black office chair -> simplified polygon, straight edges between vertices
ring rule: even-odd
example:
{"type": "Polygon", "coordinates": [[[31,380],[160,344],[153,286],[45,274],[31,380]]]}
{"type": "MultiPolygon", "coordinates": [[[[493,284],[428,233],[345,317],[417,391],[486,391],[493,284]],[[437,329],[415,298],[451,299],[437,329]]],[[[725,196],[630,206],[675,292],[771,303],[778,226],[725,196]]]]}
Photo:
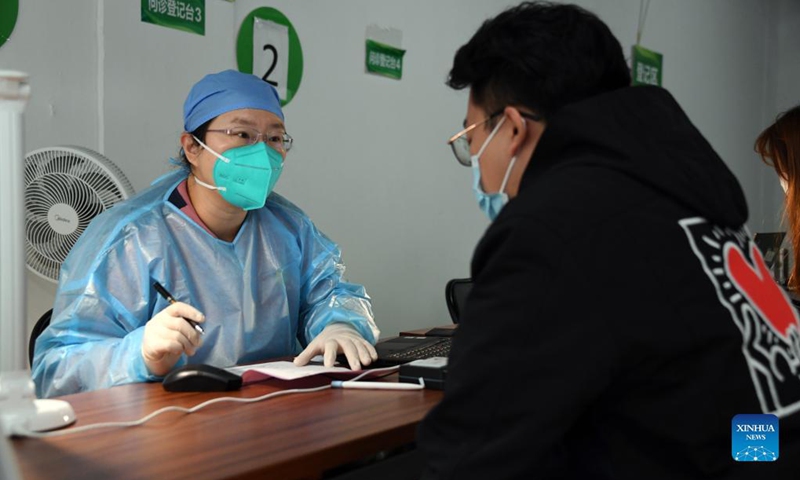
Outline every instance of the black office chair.
{"type": "Polygon", "coordinates": [[[51,318],[52,313],[52,309],[50,309],[41,316],[37,321],[31,333],[29,341],[29,363],[32,368],[32,364],[34,353],[36,340],[45,329],[49,326],[51,318]]]}
{"type": "Polygon", "coordinates": [[[471,290],[473,283],[471,278],[466,278],[462,279],[451,279],[446,285],[446,301],[450,315],[454,324],[458,324],[464,306],[467,298],[471,290]]]}

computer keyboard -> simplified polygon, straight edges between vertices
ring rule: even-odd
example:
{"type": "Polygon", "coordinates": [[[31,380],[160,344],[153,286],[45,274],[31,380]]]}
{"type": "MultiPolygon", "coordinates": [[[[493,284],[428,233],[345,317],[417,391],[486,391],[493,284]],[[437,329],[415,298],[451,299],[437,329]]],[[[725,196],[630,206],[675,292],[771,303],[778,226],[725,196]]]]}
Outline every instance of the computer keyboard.
{"type": "Polygon", "coordinates": [[[449,355],[452,343],[452,337],[442,337],[439,341],[434,344],[419,347],[394,353],[387,356],[386,358],[402,362],[408,362],[421,359],[425,359],[433,357],[448,357],[449,355]]]}

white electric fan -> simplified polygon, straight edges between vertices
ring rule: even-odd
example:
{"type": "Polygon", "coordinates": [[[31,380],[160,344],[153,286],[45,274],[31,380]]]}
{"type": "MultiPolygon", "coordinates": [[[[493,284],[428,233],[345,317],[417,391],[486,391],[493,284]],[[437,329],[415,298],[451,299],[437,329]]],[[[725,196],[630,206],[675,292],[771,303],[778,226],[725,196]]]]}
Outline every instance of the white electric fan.
{"type": "Polygon", "coordinates": [[[134,193],[132,186],[120,169],[104,156],[89,149],[73,146],[59,146],[36,150],[25,155],[25,188],[24,195],[25,209],[26,261],[28,269],[37,275],[52,282],[58,281],[61,264],[77,240],[93,218],[134,193]]]}

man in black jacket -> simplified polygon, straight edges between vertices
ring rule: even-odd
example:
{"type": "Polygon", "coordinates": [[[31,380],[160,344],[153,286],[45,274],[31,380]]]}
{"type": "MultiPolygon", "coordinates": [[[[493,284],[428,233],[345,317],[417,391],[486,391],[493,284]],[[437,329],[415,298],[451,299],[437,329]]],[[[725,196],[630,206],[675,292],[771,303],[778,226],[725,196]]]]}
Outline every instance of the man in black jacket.
{"type": "Polygon", "coordinates": [[[619,42],[596,16],[576,6],[526,2],[487,21],[456,55],[449,79],[451,88],[470,88],[465,129],[450,140],[459,162],[473,167],[478,204],[493,221],[476,249],[472,263],[473,286],[453,345],[444,399],[421,424],[418,444],[426,459],[425,479],[573,478],[578,479],[800,479],[798,428],[800,415],[800,321],[779,287],[773,282],[745,227],[747,205],[736,179],[666,90],[654,87],[629,87],[630,77],[619,42]],[[779,418],[780,449],[731,450],[737,414],[773,414],[779,418]]]}

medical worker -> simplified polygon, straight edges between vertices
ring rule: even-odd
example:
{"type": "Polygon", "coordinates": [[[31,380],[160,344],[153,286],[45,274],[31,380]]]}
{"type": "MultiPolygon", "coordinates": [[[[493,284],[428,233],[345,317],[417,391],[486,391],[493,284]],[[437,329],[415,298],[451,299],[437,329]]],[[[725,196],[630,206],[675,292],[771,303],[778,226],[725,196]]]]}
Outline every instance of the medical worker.
{"type": "Polygon", "coordinates": [[[40,399],[129,383],[157,380],[187,361],[225,367],[299,353],[294,362],[301,366],[318,354],[324,354],[325,365],[332,365],[337,353],[344,353],[355,370],[377,358],[373,346],[379,335],[364,286],[346,282],[338,246],[319,231],[300,209],[273,191],[293,141],[286,130],[277,90],[255,76],[231,70],[205,76],[192,88],[184,105],[184,133],[180,136],[182,168],[160,178],[149,188],[97,217],[73,248],[63,265],[50,325],[37,340],[32,373],[40,399]],[[153,288],[157,281],[177,300],[172,304],[153,288]],[[197,330],[187,320],[197,322],[197,330]]]}

